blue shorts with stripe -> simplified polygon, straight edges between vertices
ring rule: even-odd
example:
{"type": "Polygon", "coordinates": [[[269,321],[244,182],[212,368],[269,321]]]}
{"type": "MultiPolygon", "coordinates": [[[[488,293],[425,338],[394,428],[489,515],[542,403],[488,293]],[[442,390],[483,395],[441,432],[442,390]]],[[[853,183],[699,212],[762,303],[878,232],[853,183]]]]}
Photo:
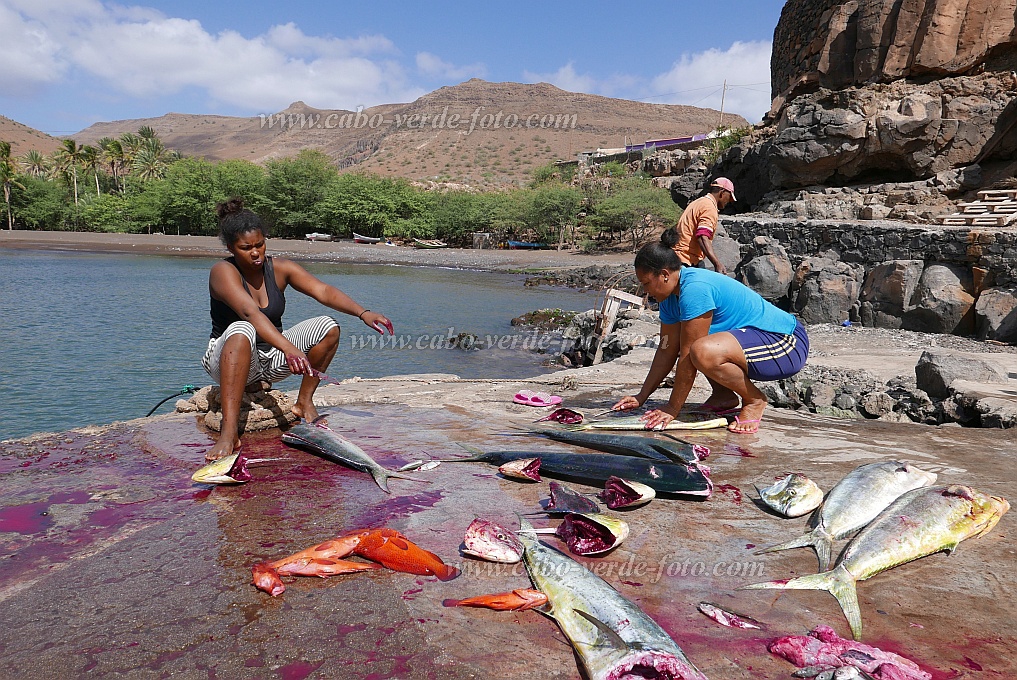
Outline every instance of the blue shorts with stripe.
{"type": "Polygon", "coordinates": [[[756,381],[772,381],[790,377],[799,372],[805,364],[809,353],[809,341],[805,328],[800,320],[796,319],[796,328],[791,335],[769,332],[750,327],[741,328],[730,331],[741,346],[746,357],[749,379],[756,381]]]}

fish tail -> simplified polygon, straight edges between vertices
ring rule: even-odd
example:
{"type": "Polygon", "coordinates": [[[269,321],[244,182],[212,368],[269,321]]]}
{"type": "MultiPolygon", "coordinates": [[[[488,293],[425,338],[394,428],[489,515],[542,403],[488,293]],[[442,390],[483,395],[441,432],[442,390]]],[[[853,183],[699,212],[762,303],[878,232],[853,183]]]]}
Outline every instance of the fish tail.
{"type": "Polygon", "coordinates": [[[431,480],[426,480],[396,472],[380,469],[372,469],[371,474],[378,485],[385,493],[391,493],[387,482],[391,478],[403,479],[423,483],[431,483],[431,480]]]}
{"type": "Polygon", "coordinates": [[[812,531],[789,541],[762,549],[754,552],[756,555],[803,547],[814,547],[820,562],[820,571],[826,571],[829,567],[832,550],[832,537],[820,528],[816,528],[812,531]]]}
{"type": "Polygon", "coordinates": [[[848,622],[855,640],[860,640],[862,631],[861,613],[857,597],[856,584],[854,579],[845,567],[841,565],[830,571],[800,577],[788,580],[764,582],[742,586],[738,590],[757,589],[803,590],[825,590],[831,594],[837,599],[848,622]]]}

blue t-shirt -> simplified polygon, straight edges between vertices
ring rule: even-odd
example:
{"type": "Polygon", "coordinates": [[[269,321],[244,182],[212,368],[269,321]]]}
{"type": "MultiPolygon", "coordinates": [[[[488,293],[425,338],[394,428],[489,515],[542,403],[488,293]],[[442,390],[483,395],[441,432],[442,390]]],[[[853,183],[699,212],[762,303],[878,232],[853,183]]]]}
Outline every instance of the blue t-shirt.
{"type": "Polygon", "coordinates": [[[662,324],[672,324],[693,319],[713,310],[710,334],[748,327],[770,332],[791,335],[796,327],[796,317],[776,307],[750,288],[731,278],[706,269],[686,267],[681,269],[678,290],[659,304],[660,319],[662,324]]]}

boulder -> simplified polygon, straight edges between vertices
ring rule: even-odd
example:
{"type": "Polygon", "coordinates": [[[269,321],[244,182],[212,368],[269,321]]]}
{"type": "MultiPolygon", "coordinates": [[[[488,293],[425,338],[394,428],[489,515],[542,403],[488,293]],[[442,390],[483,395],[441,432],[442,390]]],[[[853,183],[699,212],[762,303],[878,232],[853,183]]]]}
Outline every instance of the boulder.
{"type": "Polygon", "coordinates": [[[985,340],[993,340],[1010,343],[1017,343],[1017,289],[989,288],[980,294],[975,304],[975,317],[976,331],[979,338],[985,340]]]}
{"type": "Polygon", "coordinates": [[[903,314],[909,306],[923,271],[924,263],[920,261],[910,260],[888,262],[877,266],[868,273],[862,286],[859,298],[862,304],[869,303],[871,307],[871,317],[864,325],[885,328],[901,329],[903,314]]]}
{"type": "Polygon", "coordinates": [[[903,315],[901,327],[907,330],[931,333],[970,335],[974,332],[974,288],[972,275],[968,269],[952,265],[937,264],[927,266],[922,273],[911,300],[910,308],[903,315]]]}
{"type": "Polygon", "coordinates": [[[993,384],[1007,384],[1009,373],[995,365],[979,359],[964,355],[937,350],[923,352],[915,368],[916,382],[918,388],[932,397],[944,399],[951,395],[950,385],[956,379],[993,384]]]}
{"type": "Polygon", "coordinates": [[[869,392],[862,397],[859,403],[861,410],[866,414],[872,417],[878,418],[894,411],[896,400],[885,392],[869,392]]]}
{"type": "Polygon", "coordinates": [[[1012,400],[991,397],[977,400],[976,407],[981,416],[981,426],[992,428],[1012,428],[1017,426],[1017,405],[1012,400]]]}
{"type": "Polygon", "coordinates": [[[774,239],[768,237],[760,236],[754,239],[745,257],[735,270],[736,279],[757,292],[767,300],[776,301],[784,299],[787,295],[794,276],[794,270],[785,249],[774,239]]]}
{"type": "Polygon", "coordinates": [[[792,309],[808,324],[829,323],[841,323],[849,318],[849,311],[858,299],[863,270],[860,266],[848,264],[826,257],[811,257],[804,260],[797,270],[791,286],[792,309]]]}

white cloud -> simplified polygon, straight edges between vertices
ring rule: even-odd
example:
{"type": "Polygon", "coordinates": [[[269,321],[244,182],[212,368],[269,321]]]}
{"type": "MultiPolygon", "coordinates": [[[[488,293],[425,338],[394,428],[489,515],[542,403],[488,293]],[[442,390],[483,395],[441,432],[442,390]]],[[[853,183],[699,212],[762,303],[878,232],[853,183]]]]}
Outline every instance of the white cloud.
{"type": "Polygon", "coordinates": [[[409,101],[423,94],[423,90],[410,84],[402,66],[391,57],[398,52],[385,36],[365,36],[346,39],[308,36],[292,23],[272,27],[263,35],[248,38],[232,30],[212,35],[197,21],[173,18],[144,7],[106,6],[94,0],[0,0],[0,30],[17,43],[4,53],[15,55],[0,63],[0,85],[25,89],[57,82],[69,68],[101,78],[110,91],[138,97],[169,96],[191,88],[204,91],[213,103],[230,105],[253,113],[279,110],[298,99],[320,108],[352,108],[396,101],[409,101]]]}
{"type": "Polygon", "coordinates": [[[645,99],[658,103],[685,104],[720,109],[722,93],[724,96],[724,110],[742,115],[751,123],[758,122],[770,107],[770,65],[771,43],[763,41],[734,42],[728,50],[712,49],[693,54],[683,54],[670,70],[652,79],[651,90],[659,94],[645,99]],[[728,86],[725,94],[722,87],[726,79],[728,86]]]}
{"type": "Polygon", "coordinates": [[[416,56],[416,65],[418,70],[425,75],[432,78],[438,78],[450,80],[463,80],[475,77],[486,77],[487,68],[481,63],[458,66],[443,60],[439,57],[429,52],[419,52],[416,56]]]}
{"type": "Polygon", "coordinates": [[[566,91],[585,93],[600,93],[600,85],[594,77],[577,73],[572,61],[554,72],[541,74],[524,70],[523,77],[524,82],[546,82],[566,91]]]}

